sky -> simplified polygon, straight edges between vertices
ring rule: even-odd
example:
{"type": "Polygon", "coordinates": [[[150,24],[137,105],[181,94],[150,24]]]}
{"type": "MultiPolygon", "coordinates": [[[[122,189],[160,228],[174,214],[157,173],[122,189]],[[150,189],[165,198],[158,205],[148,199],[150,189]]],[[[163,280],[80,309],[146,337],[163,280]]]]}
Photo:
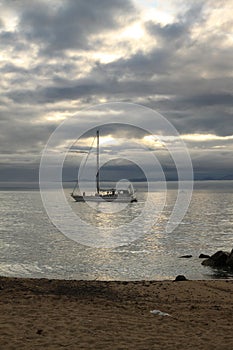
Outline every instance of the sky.
{"type": "MultiPolygon", "coordinates": [[[[99,104],[117,102],[140,104],[161,113],[176,129],[186,144],[191,156],[196,179],[212,179],[233,178],[233,33],[232,0],[104,0],[0,0],[0,153],[0,181],[37,181],[40,158],[49,137],[59,124],[77,114],[78,122],[88,129],[91,117],[81,111],[99,104]]],[[[123,133],[127,139],[137,140],[148,145],[149,139],[132,128],[130,133],[123,133]]],[[[112,141],[119,136],[119,130],[112,128],[105,136],[105,141],[109,140],[112,148],[112,141]]],[[[158,149],[163,166],[171,167],[170,157],[158,149]]],[[[122,143],[118,150],[119,159],[123,156],[125,138],[121,137],[122,143]]],[[[125,120],[132,124],[143,116],[139,114],[125,120]]],[[[100,124],[106,122],[106,115],[99,113],[98,120],[100,124]]],[[[72,162],[80,161],[80,155],[72,153],[72,162]]],[[[87,147],[89,140],[85,137],[79,147],[87,147]]],[[[117,122],[116,113],[111,113],[111,123],[117,122]]],[[[65,145],[66,140],[61,140],[61,145],[65,145]]],[[[133,148],[132,143],[129,148],[129,154],[133,148]]]]}

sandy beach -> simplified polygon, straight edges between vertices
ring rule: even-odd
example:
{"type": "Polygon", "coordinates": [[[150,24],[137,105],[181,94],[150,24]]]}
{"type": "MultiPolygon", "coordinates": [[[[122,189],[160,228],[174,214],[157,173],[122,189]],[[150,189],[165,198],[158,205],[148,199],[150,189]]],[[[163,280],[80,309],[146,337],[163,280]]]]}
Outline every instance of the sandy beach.
{"type": "Polygon", "coordinates": [[[41,279],[25,279],[0,277],[0,305],[1,309],[0,334],[0,348],[5,350],[12,349],[122,349],[225,349],[231,350],[233,346],[233,280],[187,281],[178,282],[166,281],[116,282],[53,280],[41,279]],[[152,310],[158,310],[170,314],[165,316],[151,313],[152,310]]]}

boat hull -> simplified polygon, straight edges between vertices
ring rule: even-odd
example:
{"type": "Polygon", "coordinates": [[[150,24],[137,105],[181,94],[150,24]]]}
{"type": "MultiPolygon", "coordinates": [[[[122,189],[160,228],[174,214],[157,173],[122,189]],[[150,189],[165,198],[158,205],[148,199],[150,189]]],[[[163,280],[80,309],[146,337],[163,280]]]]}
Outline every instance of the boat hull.
{"type": "Polygon", "coordinates": [[[72,195],[72,198],[77,202],[103,202],[101,203],[108,202],[126,203],[130,203],[137,202],[137,199],[134,197],[128,197],[110,196],[86,196],[76,195],[72,195]]]}

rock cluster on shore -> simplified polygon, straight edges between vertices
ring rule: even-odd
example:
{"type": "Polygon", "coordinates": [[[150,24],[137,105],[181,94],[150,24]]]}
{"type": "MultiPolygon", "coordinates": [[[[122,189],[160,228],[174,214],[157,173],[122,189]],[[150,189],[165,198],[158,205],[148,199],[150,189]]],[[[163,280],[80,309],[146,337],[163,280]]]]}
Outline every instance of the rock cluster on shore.
{"type": "Polygon", "coordinates": [[[233,248],[231,252],[219,251],[218,251],[211,256],[207,259],[202,262],[202,265],[207,266],[209,266],[215,268],[225,269],[233,271],[233,248]]]}

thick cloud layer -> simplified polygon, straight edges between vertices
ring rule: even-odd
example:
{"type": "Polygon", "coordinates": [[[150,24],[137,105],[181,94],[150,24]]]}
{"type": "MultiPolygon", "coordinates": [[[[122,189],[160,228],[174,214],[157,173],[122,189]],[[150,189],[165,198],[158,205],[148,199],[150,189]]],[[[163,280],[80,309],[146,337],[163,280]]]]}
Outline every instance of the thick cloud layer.
{"type": "MultiPolygon", "coordinates": [[[[150,2],[123,0],[109,0],[27,1],[3,1],[0,5],[0,70],[1,74],[0,93],[0,136],[2,180],[7,178],[5,169],[23,166],[26,172],[31,166],[38,167],[41,152],[50,134],[62,120],[81,110],[94,104],[111,101],[125,101],[142,104],[160,112],[175,126],[181,135],[200,135],[187,138],[186,141],[194,161],[195,171],[210,177],[220,173],[227,176],[233,174],[230,161],[233,143],[229,136],[233,135],[233,81],[232,77],[233,33],[232,4],[228,2],[219,0],[205,1],[187,1],[173,0],[150,2]],[[201,134],[210,134],[211,142],[202,138],[201,134]]],[[[88,120],[84,118],[79,122],[88,124],[88,120]]],[[[135,115],[135,120],[143,116],[135,115]]]]}

